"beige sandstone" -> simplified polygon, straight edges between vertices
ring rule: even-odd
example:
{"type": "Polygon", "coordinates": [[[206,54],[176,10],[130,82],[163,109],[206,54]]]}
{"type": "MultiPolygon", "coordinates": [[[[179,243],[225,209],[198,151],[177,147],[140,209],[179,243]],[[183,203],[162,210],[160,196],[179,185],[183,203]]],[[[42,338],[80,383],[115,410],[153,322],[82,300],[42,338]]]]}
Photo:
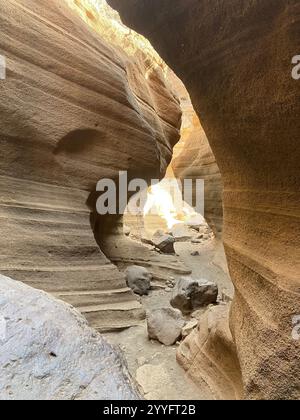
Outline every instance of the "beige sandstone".
{"type": "Polygon", "coordinates": [[[96,183],[102,178],[116,178],[119,171],[127,170],[130,177],[162,177],[172,157],[172,148],[179,138],[181,113],[177,100],[166,86],[163,71],[159,65],[151,66],[139,48],[130,56],[108,45],[107,41],[90,28],[63,1],[1,0],[0,25],[0,48],[7,61],[7,79],[0,84],[0,143],[2,156],[0,160],[0,243],[1,249],[0,272],[36,288],[45,290],[76,306],[98,330],[116,329],[138,324],[145,315],[141,305],[126,286],[125,278],[100,250],[98,244],[102,224],[107,222],[94,216],[96,183]]]}
{"type": "Polygon", "coordinates": [[[224,242],[235,290],[230,319],[230,324],[241,368],[246,399],[300,399],[299,341],[292,337],[292,318],[300,312],[299,185],[299,143],[300,121],[299,83],[291,77],[291,60],[299,49],[300,5],[298,0],[258,0],[248,1],[232,0],[221,2],[213,0],[167,0],[163,1],[143,0],[109,0],[110,4],[120,11],[125,23],[147,36],[164,59],[185,83],[219,166],[224,186],[224,242]]]}

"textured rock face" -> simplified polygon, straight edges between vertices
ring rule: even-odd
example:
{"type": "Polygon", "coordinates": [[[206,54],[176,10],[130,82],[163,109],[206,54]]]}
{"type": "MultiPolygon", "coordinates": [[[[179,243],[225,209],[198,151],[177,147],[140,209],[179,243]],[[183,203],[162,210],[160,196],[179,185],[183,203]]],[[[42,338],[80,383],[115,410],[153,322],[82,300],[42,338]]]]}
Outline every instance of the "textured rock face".
{"type": "Polygon", "coordinates": [[[167,0],[163,2],[150,0],[110,0],[121,12],[125,21],[138,31],[147,35],[166,61],[185,82],[222,174],[224,186],[224,240],[231,274],[236,291],[231,314],[231,327],[237,348],[247,398],[278,399],[299,398],[300,371],[299,366],[300,341],[292,339],[291,326],[293,316],[300,313],[299,256],[299,143],[300,119],[299,83],[291,78],[291,59],[298,52],[300,35],[300,5],[298,0],[243,1],[233,0],[223,2],[208,0],[167,0]]]}
{"type": "Polygon", "coordinates": [[[215,306],[204,313],[201,317],[197,326],[182,343],[177,352],[177,360],[181,365],[189,374],[202,388],[207,386],[216,400],[224,399],[229,400],[240,399],[243,395],[243,386],[241,373],[238,358],[237,360],[236,350],[228,324],[228,308],[225,306],[215,306]]]}
{"type": "MultiPolygon", "coordinates": [[[[206,136],[197,116],[195,115],[193,119],[193,124],[185,141],[182,152],[173,160],[172,165],[173,170],[176,177],[182,179],[203,179],[205,182],[205,213],[204,215],[207,222],[213,230],[216,235],[221,235],[223,220],[223,206],[222,197],[223,189],[221,175],[213,153],[210,147],[206,136]]],[[[196,190],[194,187],[193,194],[193,200],[195,200],[196,190]]]]}
{"type": "MultiPolygon", "coordinates": [[[[181,129],[181,138],[179,143],[175,146],[174,151],[173,159],[171,164],[175,177],[182,180],[187,179],[203,179],[205,182],[205,213],[204,215],[207,222],[211,227],[216,235],[220,235],[222,231],[223,217],[223,203],[222,198],[223,188],[221,176],[219,169],[205,133],[197,115],[193,107],[190,96],[181,80],[177,77],[169,69],[168,78],[172,87],[179,97],[183,114],[183,121],[181,129]]],[[[193,202],[195,202],[196,192],[195,184],[194,183],[193,196],[193,202]]],[[[193,205],[193,203],[188,204],[193,205]]]]}
{"type": "Polygon", "coordinates": [[[208,281],[204,279],[196,280],[190,277],[184,277],[179,280],[175,291],[173,297],[170,302],[173,307],[181,310],[183,314],[188,314],[196,310],[208,305],[217,303],[218,293],[218,287],[215,283],[208,281]]]}
{"type": "Polygon", "coordinates": [[[126,285],[125,279],[100,251],[90,226],[96,229],[101,222],[90,217],[95,185],[102,178],[117,178],[119,170],[127,170],[129,179],[134,176],[162,177],[172,155],[172,147],[179,138],[181,112],[177,102],[166,86],[160,67],[148,68],[138,51],[130,57],[112,48],[92,30],[62,1],[0,0],[0,49],[7,62],[7,79],[0,82],[0,144],[2,155],[0,162],[0,243],[1,249],[0,272],[35,287],[52,293],[79,308],[94,327],[102,330],[125,327],[139,322],[145,313],[126,285]]]}
{"type": "Polygon", "coordinates": [[[135,399],[139,398],[131,383],[123,361],[117,351],[104,340],[101,336],[88,326],[86,320],[72,307],[51,297],[45,293],[31,288],[19,282],[0,275],[0,313],[1,319],[5,319],[5,332],[0,339],[0,400],[112,400],[135,399]]]}

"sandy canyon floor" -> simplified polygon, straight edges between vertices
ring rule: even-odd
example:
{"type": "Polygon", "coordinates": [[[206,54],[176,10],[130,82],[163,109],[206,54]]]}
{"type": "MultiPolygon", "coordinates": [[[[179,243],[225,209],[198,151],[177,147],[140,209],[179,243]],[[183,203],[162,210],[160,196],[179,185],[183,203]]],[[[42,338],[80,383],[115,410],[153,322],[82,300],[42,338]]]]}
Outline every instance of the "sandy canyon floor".
{"type": "MultiPolygon", "coordinates": [[[[123,353],[131,374],[142,394],[146,399],[165,400],[202,400],[213,399],[209,388],[200,388],[195,385],[176,361],[176,353],[179,343],[168,347],[148,338],[146,320],[143,325],[116,332],[108,333],[104,335],[110,343],[119,347],[123,353]]],[[[219,298],[222,305],[229,301],[233,294],[233,286],[226,270],[226,261],[222,245],[214,239],[209,239],[200,244],[194,244],[189,241],[175,244],[177,258],[192,270],[192,277],[197,278],[203,278],[216,282],[219,287],[219,298]],[[192,256],[193,251],[198,251],[199,255],[192,256]]],[[[160,289],[151,291],[148,296],[140,298],[146,310],[151,310],[169,306],[172,292],[160,289]]]]}

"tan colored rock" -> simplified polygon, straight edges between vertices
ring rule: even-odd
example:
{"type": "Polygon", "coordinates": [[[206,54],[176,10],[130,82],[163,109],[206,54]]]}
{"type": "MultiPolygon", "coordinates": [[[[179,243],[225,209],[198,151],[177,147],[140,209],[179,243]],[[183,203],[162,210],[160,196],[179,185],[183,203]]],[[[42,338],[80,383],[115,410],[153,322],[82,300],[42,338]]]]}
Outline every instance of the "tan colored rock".
{"type": "Polygon", "coordinates": [[[170,377],[168,372],[163,365],[156,365],[146,364],[138,368],[136,375],[136,380],[142,392],[147,400],[158,400],[160,395],[159,391],[161,391],[162,384],[165,384],[165,386],[168,386],[170,382],[170,377]]]}
{"type": "MultiPolygon", "coordinates": [[[[168,72],[168,79],[172,87],[179,97],[183,114],[183,118],[180,142],[174,147],[174,156],[171,164],[175,177],[182,180],[187,179],[203,179],[205,183],[205,198],[204,207],[205,213],[204,215],[207,222],[211,227],[216,235],[221,235],[223,220],[223,205],[222,200],[223,188],[221,176],[219,169],[205,133],[197,115],[193,107],[190,96],[181,80],[170,70],[168,72]]],[[[193,189],[193,203],[188,203],[191,205],[195,204],[196,194],[196,185],[194,182],[193,189]]]]}
{"type": "Polygon", "coordinates": [[[215,0],[167,0],[163,2],[148,0],[108,0],[111,4],[119,9],[125,22],[147,36],[162,56],[186,85],[221,172],[224,185],[224,241],[230,269],[236,292],[232,308],[230,322],[241,366],[246,397],[250,399],[299,399],[300,370],[299,365],[300,341],[292,338],[292,319],[300,310],[299,274],[300,270],[299,186],[299,143],[300,119],[299,83],[291,77],[291,60],[299,49],[300,5],[298,0],[243,1],[231,0],[221,3],[215,0]]]}
{"type": "Polygon", "coordinates": [[[192,333],[195,328],[196,328],[198,324],[198,320],[195,319],[191,319],[182,329],[182,337],[185,338],[190,334],[192,333]]]}
{"type": "Polygon", "coordinates": [[[236,354],[236,350],[228,324],[228,307],[222,306],[216,306],[207,310],[200,318],[198,324],[182,343],[178,349],[177,354],[177,360],[188,373],[191,378],[202,387],[207,385],[216,400],[222,399],[231,400],[240,399],[243,395],[243,387],[241,373],[238,360],[236,354]]]}
{"type": "Polygon", "coordinates": [[[125,278],[99,249],[103,225],[110,225],[106,219],[95,217],[95,188],[98,181],[104,178],[117,178],[119,171],[128,171],[128,177],[162,177],[171,159],[173,145],[178,141],[181,112],[177,101],[166,85],[162,68],[145,62],[144,53],[137,49],[132,57],[110,46],[103,38],[90,28],[62,1],[0,0],[0,48],[7,61],[7,79],[0,82],[1,115],[0,128],[0,145],[2,152],[0,163],[0,243],[1,249],[0,272],[34,287],[47,291],[79,308],[97,330],[117,329],[139,324],[146,314],[126,285],[125,278]]]}
{"type": "Polygon", "coordinates": [[[169,307],[148,311],[147,312],[147,323],[148,335],[150,339],[157,340],[166,346],[170,346],[176,343],[176,342],[181,336],[182,329],[185,324],[185,320],[184,320],[180,311],[169,307]]]}

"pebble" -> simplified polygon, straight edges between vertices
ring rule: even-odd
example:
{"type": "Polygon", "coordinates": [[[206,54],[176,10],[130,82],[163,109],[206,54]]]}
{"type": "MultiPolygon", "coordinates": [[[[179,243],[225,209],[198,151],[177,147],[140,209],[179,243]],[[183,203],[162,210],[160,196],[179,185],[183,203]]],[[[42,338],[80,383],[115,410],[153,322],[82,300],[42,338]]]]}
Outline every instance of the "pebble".
{"type": "Polygon", "coordinates": [[[194,251],[191,253],[192,254],[190,255],[195,257],[196,256],[200,256],[200,253],[198,251],[194,251]]]}

